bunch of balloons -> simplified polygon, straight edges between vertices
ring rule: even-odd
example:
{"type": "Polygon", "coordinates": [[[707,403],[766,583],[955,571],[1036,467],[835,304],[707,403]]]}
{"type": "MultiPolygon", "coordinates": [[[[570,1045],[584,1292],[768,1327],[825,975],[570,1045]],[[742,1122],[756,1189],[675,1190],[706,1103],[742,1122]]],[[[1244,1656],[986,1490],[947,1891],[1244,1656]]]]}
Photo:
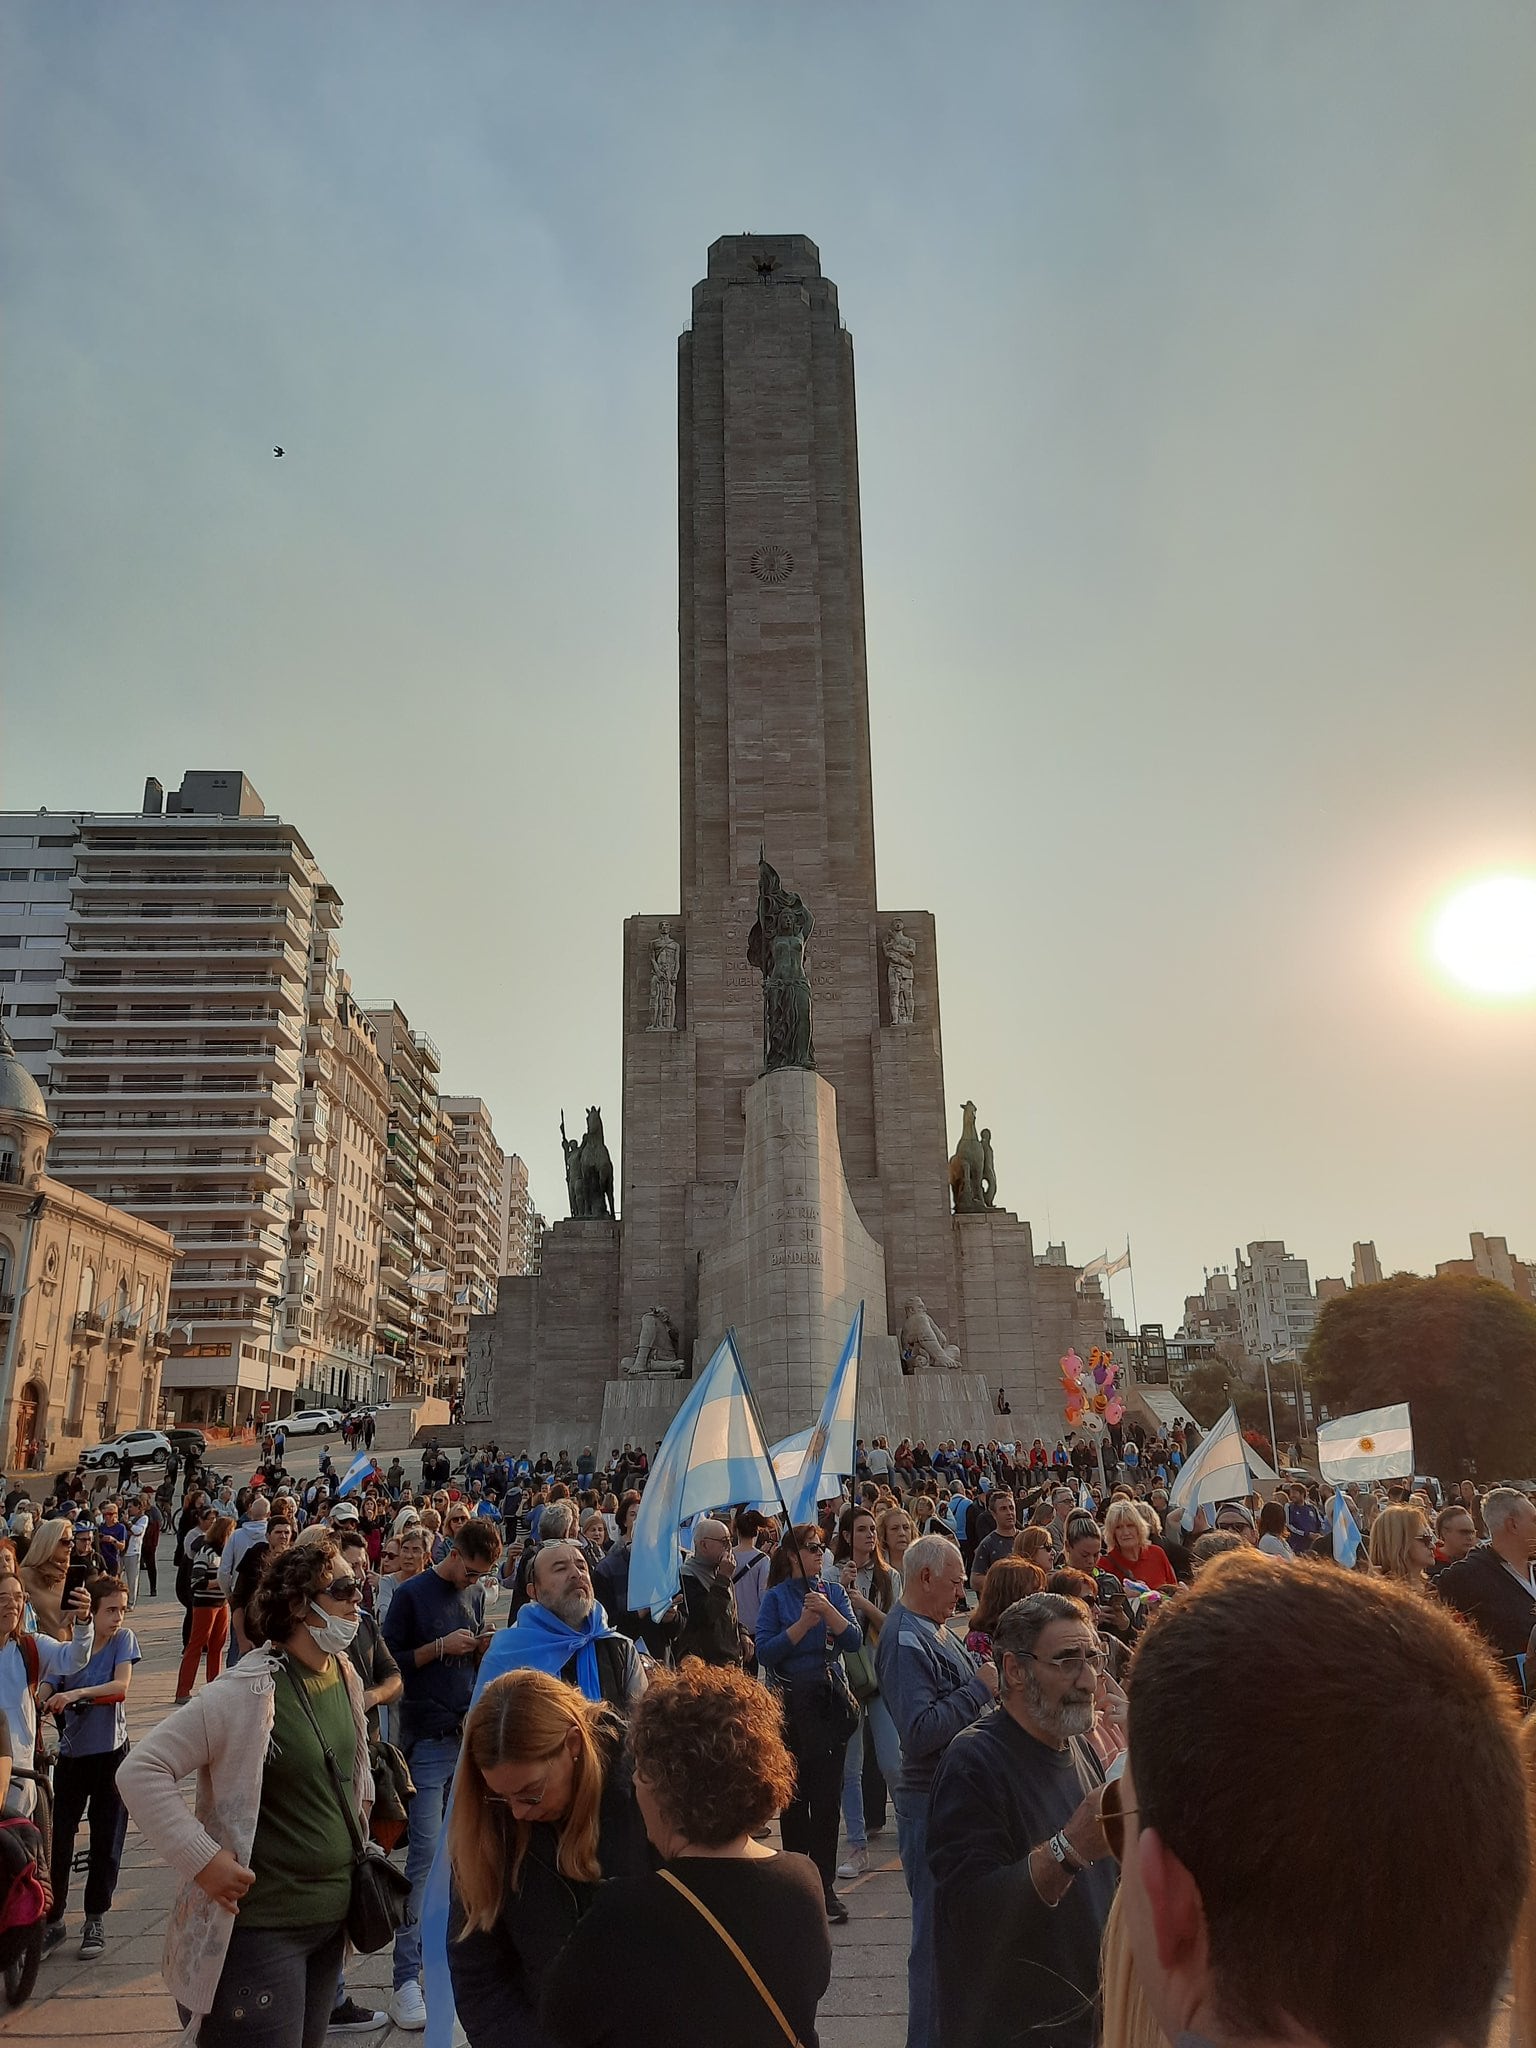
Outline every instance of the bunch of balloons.
{"type": "Polygon", "coordinates": [[[1061,1360],[1061,1382],[1065,1397],[1064,1415],[1068,1429],[1077,1429],[1088,1419],[1109,1426],[1119,1424],[1125,1412],[1124,1403],[1117,1389],[1119,1366],[1111,1355],[1094,1346],[1085,1365],[1073,1347],[1061,1360]]]}

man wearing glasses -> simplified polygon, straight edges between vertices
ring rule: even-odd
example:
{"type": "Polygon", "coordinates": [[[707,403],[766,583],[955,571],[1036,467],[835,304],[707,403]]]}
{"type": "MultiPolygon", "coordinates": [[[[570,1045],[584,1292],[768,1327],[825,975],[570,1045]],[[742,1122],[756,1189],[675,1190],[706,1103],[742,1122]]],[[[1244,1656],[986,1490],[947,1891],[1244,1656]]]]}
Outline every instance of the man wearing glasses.
{"type": "Polygon", "coordinates": [[[1006,1609],[991,1637],[999,1682],[999,1705],[949,1743],[934,1778],[926,1847],[935,1889],[936,1956],[945,2048],[1001,2048],[1014,2043],[1050,2048],[1094,2048],[1101,1937],[1116,1885],[1099,1814],[1103,1774],[1085,1739],[1093,1727],[1104,1650],[1079,1601],[1038,1593],[1006,1609]]]}
{"type": "Polygon", "coordinates": [[[400,1667],[404,1689],[397,1713],[400,1740],[417,1789],[410,1805],[406,1873],[412,1885],[409,1913],[395,1940],[390,2018],[403,2029],[417,2032],[426,2026],[426,2009],[421,1987],[420,1916],[429,1872],[437,1846],[480,1659],[487,1641],[481,1581],[496,1567],[502,1541],[489,1520],[466,1519],[445,1556],[429,1570],[397,1584],[382,1626],[384,1639],[400,1667]]]}

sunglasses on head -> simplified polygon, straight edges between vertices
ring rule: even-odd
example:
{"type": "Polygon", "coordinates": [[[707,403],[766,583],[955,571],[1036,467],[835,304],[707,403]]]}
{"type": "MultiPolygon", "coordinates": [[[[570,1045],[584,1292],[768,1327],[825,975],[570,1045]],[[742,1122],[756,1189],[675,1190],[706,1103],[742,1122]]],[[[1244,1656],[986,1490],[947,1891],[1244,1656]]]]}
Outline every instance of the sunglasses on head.
{"type": "Polygon", "coordinates": [[[1100,1813],[1101,1824],[1110,1853],[1117,1863],[1123,1863],[1127,1818],[1137,1815],[1140,1810],[1123,1803],[1123,1780],[1118,1777],[1106,1780],[1102,1790],[1100,1813]]]}

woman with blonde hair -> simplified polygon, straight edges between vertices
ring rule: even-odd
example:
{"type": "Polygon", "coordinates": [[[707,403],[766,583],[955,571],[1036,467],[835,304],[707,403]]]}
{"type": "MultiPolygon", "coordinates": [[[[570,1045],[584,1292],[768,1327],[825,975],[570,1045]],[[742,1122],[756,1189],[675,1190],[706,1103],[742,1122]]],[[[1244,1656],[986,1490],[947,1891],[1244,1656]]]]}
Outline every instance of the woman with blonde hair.
{"type": "Polygon", "coordinates": [[[19,1571],[27,1599],[36,1618],[36,1633],[61,1642],[71,1640],[73,1622],[81,1617],[64,1613],[64,1590],[73,1552],[74,1529],[67,1517],[56,1517],[42,1522],[32,1536],[19,1571]]]}
{"type": "Polygon", "coordinates": [[[1420,1592],[1428,1590],[1427,1570],[1434,1561],[1434,1534],[1423,1512],[1417,1507],[1406,1504],[1395,1504],[1383,1508],[1372,1528],[1369,1541],[1369,1558],[1374,1571],[1420,1592]]]}
{"type": "Polygon", "coordinates": [[[1054,1554],[1052,1537],[1048,1525],[1038,1522],[1032,1522],[1016,1536],[1013,1547],[1013,1557],[1038,1566],[1048,1577],[1054,1554]]]}
{"type": "Polygon", "coordinates": [[[624,1753],[624,1726],[608,1706],[588,1700],[576,1687],[534,1669],[521,1669],[489,1682],[467,1718],[446,1841],[451,1883],[448,1958],[458,2016],[472,2048],[534,2048],[545,2041],[537,2016],[545,1975],[607,1878],[642,1875],[650,1865],[624,1753]]]}
{"type": "Polygon", "coordinates": [[[1123,1582],[1129,1580],[1153,1589],[1175,1589],[1177,1582],[1171,1563],[1160,1545],[1153,1540],[1135,1502],[1126,1500],[1113,1502],[1105,1512],[1103,1523],[1104,1551],[1101,1562],[1103,1569],[1112,1573],[1123,1582]]]}
{"type": "Polygon", "coordinates": [[[895,1573],[900,1573],[905,1552],[915,1538],[912,1518],[903,1507],[894,1503],[880,1510],[876,1518],[877,1543],[890,1569],[895,1573]]]}

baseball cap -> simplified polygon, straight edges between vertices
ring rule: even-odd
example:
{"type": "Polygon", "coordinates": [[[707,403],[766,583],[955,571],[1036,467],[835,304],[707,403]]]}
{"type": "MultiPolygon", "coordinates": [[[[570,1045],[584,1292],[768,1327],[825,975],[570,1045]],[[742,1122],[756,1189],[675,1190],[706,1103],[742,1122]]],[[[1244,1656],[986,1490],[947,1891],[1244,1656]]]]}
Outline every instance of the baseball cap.
{"type": "Polygon", "coordinates": [[[355,1504],[348,1500],[336,1503],[330,1510],[329,1519],[334,1524],[340,1522],[355,1522],[359,1520],[359,1511],[355,1504]]]}

